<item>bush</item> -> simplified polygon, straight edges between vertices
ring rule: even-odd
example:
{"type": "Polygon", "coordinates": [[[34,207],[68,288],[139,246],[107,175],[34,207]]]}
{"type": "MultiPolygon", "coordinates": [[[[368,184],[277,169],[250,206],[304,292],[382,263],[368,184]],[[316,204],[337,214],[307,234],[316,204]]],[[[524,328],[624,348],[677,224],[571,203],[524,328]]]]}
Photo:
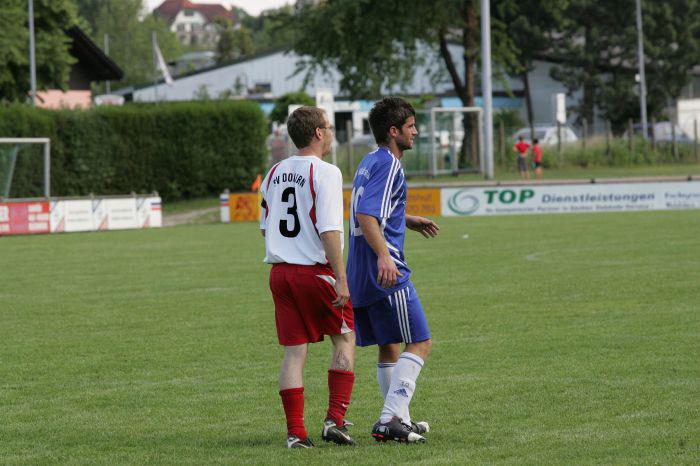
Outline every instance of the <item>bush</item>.
{"type": "MultiPolygon", "coordinates": [[[[0,137],[49,137],[51,141],[51,191],[53,196],[82,196],[91,193],[98,195],[157,192],[166,200],[216,195],[225,188],[235,190],[246,189],[258,173],[264,171],[265,157],[266,120],[257,104],[251,102],[212,101],[152,105],[134,104],[121,107],[100,107],[89,110],[46,110],[17,105],[0,108],[0,137]]],[[[41,195],[20,176],[13,183],[12,196],[41,195]]],[[[40,157],[34,157],[21,171],[42,173],[40,157]]]]}
{"type": "Polygon", "coordinates": [[[270,120],[282,124],[286,122],[288,115],[288,107],[291,105],[315,105],[315,99],[306,93],[304,92],[292,92],[283,95],[275,100],[275,104],[270,114],[270,120]]]}

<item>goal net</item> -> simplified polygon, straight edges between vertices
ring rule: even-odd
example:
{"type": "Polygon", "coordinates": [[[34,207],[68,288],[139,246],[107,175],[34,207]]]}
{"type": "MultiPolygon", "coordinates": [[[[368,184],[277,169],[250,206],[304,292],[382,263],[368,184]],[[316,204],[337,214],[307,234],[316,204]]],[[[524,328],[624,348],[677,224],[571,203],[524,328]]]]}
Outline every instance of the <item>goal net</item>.
{"type": "Polygon", "coordinates": [[[50,197],[50,140],[46,138],[0,138],[0,199],[6,199],[50,197]]]}
{"type": "Polygon", "coordinates": [[[410,175],[423,175],[432,176],[473,172],[481,172],[484,165],[483,160],[483,118],[482,109],[478,107],[437,107],[422,111],[418,111],[416,117],[416,123],[419,133],[414,142],[413,150],[405,152],[403,159],[405,174],[410,175]]]}

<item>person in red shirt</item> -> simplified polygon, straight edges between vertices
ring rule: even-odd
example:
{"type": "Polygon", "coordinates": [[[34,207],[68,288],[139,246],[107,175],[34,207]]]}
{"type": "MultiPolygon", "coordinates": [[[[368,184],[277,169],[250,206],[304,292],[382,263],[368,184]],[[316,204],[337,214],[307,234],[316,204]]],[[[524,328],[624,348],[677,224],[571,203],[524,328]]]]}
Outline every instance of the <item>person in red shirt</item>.
{"type": "Polygon", "coordinates": [[[519,136],[519,142],[514,145],[514,150],[517,152],[518,156],[517,155],[518,168],[522,179],[529,179],[529,173],[527,165],[527,151],[529,147],[530,149],[530,144],[525,141],[523,136],[519,136]]]}
{"type": "Polygon", "coordinates": [[[541,180],[542,176],[542,150],[538,140],[536,137],[533,141],[533,145],[531,150],[533,155],[533,167],[535,174],[537,180],[541,180]]]}

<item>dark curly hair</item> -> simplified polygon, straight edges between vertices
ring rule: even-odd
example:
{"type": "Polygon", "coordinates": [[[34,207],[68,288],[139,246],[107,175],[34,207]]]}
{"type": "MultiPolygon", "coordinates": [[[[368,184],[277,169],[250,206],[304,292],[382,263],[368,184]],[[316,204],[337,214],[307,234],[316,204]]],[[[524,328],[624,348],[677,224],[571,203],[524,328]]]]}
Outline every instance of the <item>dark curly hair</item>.
{"type": "Polygon", "coordinates": [[[369,114],[369,122],[374,137],[377,144],[387,144],[389,141],[389,131],[392,126],[400,129],[405,124],[407,119],[412,116],[415,117],[415,110],[408,102],[398,97],[385,97],[374,104],[369,114]]]}

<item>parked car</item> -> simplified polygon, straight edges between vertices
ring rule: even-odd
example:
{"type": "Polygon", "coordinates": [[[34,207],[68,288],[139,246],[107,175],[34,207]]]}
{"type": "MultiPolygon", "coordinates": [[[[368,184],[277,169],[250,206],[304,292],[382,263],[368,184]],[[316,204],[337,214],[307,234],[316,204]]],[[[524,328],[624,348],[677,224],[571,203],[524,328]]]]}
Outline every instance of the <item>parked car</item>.
{"type": "Polygon", "coordinates": [[[371,133],[361,134],[351,137],[351,144],[355,146],[376,146],[376,143],[374,137],[371,133]]]}
{"type": "MultiPolygon", "coordinates": [[[[557,145],[558,141],[558,128],[556,125],[552,126],[536,125],[534,129],[535,136],[541,145],[550,146],[557,145]]],[[[569,143],[577,141],[578,138],[572,129],[567,125],[562,125],[561,127],[562,143],[569,143]]],[[[531,144],[530,136],[532,135],[529,127],[525,127],[518,130],[513,134],[513,139],[516,143],[521,135],[525,141],[531,144]]]]}
{"type": "MultiPolygon", "coordinates": [[[[652,125],[651,123],[647,124],[647,135],[651,137],[653,128],[653,135],[656,142],[672,142],[673,138],[672,123],[668,121],[664,121],[658,122],[652,125]]],[[[691,138],[676,124],[674,129],[675,133],[676,143],[689,144],[693,142],[691,138]]],[[[642,124],[633,124],[633,129],[635,136],[642,136],[642,124]]],[[[626,130],[623,136],[628,139],[629,130],[626,130]]]]}

